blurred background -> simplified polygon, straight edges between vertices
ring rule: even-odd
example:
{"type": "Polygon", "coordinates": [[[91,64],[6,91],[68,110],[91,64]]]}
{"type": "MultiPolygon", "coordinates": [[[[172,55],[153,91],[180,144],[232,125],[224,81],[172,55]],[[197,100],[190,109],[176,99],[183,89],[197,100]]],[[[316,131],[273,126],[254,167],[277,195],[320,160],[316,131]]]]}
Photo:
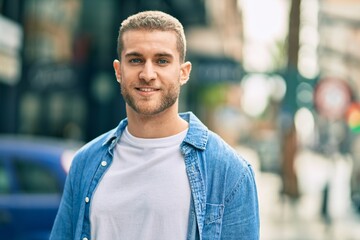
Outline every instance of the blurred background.
{"type": "MultiPolygon", "coordinates": [[[[116,41],[120,23],[129,15],[142,10],[162,10],[178,18],[184,25],[188,43],[187,59],[193,63],[191,79],[183,89],[180,104],[181,111],[193,111],[211,129],[219,134],[253,164],[257,177],[261,218],[261,240],[360,239],[360,0],[135,0],[0,0],[0,136],[28,136],[57,139],[62,142],[74,141],[81,144],[116,126],[125,115],[125,109],[113,71],[112,62],[116,57],[116,41]]],[[[3,187],[8,183],[5,159],[0,165],[0,235],[14,240],[16,235],[4,235],[15,217],[6,207],[10,193],[19,196],[27,192],[3,187]]],[[[60,194],[63,180],[59,180],[58,195],[60,194]]],[[[5,158],[0,145],[0,160],[5,158]]]]}

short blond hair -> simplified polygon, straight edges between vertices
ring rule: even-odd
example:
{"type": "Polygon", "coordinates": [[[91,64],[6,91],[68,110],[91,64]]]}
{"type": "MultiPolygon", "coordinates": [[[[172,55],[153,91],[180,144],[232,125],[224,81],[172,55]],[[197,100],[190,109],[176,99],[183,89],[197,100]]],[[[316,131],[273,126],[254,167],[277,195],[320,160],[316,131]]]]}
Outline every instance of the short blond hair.
{"type": "Polygon", "coordinates": [[[160,11],[144,11],[130,16],[122,22],[119,31],[117,48],[119,59],[121,59],[121,53],[124,47],[122,37],[125,32],[132,30],[147,30],[151,31],[155,30],[166,31],[172,31],[176,34],[177,40],[177,49],[179,52],[181,62],[185,62],[186,52],[186,40],[183,25],[174,17],[170,15],[160,11]]]}

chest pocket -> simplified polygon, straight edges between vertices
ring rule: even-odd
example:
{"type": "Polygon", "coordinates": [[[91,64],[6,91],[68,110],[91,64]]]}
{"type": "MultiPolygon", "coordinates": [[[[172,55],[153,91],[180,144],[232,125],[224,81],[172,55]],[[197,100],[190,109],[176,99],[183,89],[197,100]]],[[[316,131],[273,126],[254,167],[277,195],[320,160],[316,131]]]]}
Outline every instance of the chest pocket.
{"type": "Polygon", "coordinates": [[[204,227],[202,236],[204,240],[211,239],[211,240],[220,239],[221,231],[222,219],[224,210],[224,206],[221,204],[206,204],[206,209],[204,227]]]}

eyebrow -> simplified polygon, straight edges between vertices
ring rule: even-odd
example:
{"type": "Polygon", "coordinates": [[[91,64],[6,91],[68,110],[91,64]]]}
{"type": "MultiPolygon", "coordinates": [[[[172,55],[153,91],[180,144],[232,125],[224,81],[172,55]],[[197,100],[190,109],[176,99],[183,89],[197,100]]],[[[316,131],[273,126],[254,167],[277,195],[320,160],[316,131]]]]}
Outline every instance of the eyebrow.
{"type": "Polygon", "coordinates": [[[167,53],[159,53],[154,55],[157,57],[164,57],[171,58],[172,60],[173,56],[174,55],[167,53]]]}
{"type": "MultiPolygon", "coordinates": [[[[134,57],[144,57],[142,56],[144,55],[137,52],[130,52],[126,54],[125,53],[125,58],[134,57]]],[[[171,58],[171,59],[175,57],[172,54],[164,52],[162,52],[160,53],[155,54],[155,57],[164,57],[171,58]]]]}
{"type": "Polygon", "coordinates": [[[128,57],[141,57],[142,55],[142,54],[135,52],[132,52],[125,54],[126,59],[128,57]]]}

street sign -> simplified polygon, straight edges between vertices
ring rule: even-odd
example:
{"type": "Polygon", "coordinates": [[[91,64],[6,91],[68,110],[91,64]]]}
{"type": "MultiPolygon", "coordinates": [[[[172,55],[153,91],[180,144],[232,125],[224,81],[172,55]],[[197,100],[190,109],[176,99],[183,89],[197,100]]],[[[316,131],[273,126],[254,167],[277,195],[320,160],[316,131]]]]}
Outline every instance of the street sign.
{"type": "Polygon", "coordinates": [[[320,80],[317,85],[314,92],[314,100],[315,106],[319,113],[321,115],[328,119],[333,120],[338,120],[344,118],[349,105],[351,101],[352,94],[349,85],[344,80],[333,77],[328,77],[320,80]]]}

